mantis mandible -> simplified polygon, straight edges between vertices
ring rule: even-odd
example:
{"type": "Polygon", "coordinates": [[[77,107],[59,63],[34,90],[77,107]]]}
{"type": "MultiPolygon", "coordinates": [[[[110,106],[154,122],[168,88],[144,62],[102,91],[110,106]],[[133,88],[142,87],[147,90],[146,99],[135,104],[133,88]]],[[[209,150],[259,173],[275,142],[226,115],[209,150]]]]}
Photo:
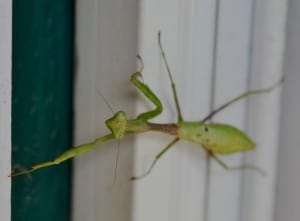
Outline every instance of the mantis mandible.
{"type": "Polygon", "coordinates": [[[163,61],[166,67],[170,82],[177,113],[177,123],[166,123],[162,124],[156,123],[152,123],[149,121],[157,116],[164,110],[160,100],[150,88],[139,79],[142,77],[143,63],[140,57],[138,57],[142,65],[141,69],[132,74],[130,80],[135,87],[155,105],[154,109],[140,114],[134,119],[127,119],[125,111],[119,111],[112,117],[104,122],[111,132],[104,136],[100,137],[89,143],[84,144],[68,149],[52,161],[42,163],[34,165],[31,169],[11,174],[10,176],[16,176],[29,173],[42,168],[59,164],[78,155],[91,151],[99,145],[111,139],[120,140],[126,135],[142,133],[150,131],[155,131],[165,133],[174,137],[172,141],[160,152],[158,153],[147,171],[139,176],[132,176],[131,179],[134,180],[140,179],[150,174],[156,163],[172,146],[180,140],[186,140],[198,144],[204,148],[210,156],[226,170],[243,169],[253,169],[261,174],[265,174],[261,169],[253,165],[245,164],[235,167],[230,167],[218,158],[217,154],[225,155],[252,150],[257,146],[245,133],[233,126],[226,124],[208,122],[214,115],[236,102],[251,95],[265,93],[269,92],[282,83],[283,79],[275,84],[267,88],[256,90],[248,91],[236,97],[214,110],[200,121],[191,122],[185,121],[182,115],[180,107],[175,84],[171,72],[161,41],[161,35],[159,31],[158,36],[158,44],[163,61]]]}

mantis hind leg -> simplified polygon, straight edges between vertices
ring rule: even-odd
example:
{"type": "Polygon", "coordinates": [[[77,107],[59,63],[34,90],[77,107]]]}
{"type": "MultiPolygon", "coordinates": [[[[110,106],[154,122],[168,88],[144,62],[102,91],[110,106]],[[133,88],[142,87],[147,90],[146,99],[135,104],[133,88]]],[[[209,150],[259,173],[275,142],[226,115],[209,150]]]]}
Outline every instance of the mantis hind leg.
{"type": "Polygon", "coordinates": [[[232,104],[240,100],[248,97],[252,95],[267,93],[271,91],[281,84],[284,80],[284,78],[283,78],[278,82],[277,82],[273,85],[267,88],[265,88],[257,90],[253,90],[245,92],[229,101],[218,108],[214,110],[205,117],[202,121],[203,123],[207,121],[213,117],[216,114],[222,110],[226,108],[232,104]]]}
{"type": "Polygon", "coordinates": [[[158,42],[161,54],[162,57],[167,70],[168,74],[171,84],[173,95],[177,111],[178,118],[178,122],[182,122],[183,120],[183,119],[179,103],[179,100],[177,94],[176,86],[174,82],[170,68],[161,42],[161,32],[158,32],[158,42]]]}
{"type": "Polygon", "coordinates": [[[266,172],[264,171],[260,168],[254,165],[250,164],[244,164],[237,166],[229,166],[217,157],[213,152],[209,151],[208,150],[208,154],[221,166],[226,170],[239,170],[248,169],[253,170],[263,176],[266,176],[266,172]]]}

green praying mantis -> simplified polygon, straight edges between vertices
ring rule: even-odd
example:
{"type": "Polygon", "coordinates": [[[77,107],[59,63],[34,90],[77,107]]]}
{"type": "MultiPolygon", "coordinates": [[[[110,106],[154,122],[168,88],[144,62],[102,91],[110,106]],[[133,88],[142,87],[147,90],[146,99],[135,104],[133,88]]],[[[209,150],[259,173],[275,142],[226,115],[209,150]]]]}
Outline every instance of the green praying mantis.
{"type": "Polygon", "coordinates": [[[123,111],[116,112],[113,117],[105,121],[106,126],[111,132],[104,136],[98,138],[91,142],[68,149],[52,161],[42,163],[34,165],[31,169],[10,174],[12,177],[30,173],[45,167],[56,165],[76,156],[90,151],[106,141],[114,139],[119,141],[126,135],[142,133],[150,131],[155,131],[165,133],[174,137],[172,141],[163,149],[158,153],[147,171],[138,176],[132,176],[131,179],[135,180],[143,178],[150,174],[152,170],[160,158],[175,144],[180,140],[186,140],[198,144],[204,148],[210,156],[226,170],[247,169],[252,169],[263,175],[266,174],[260,168],[250,164],[245,164],[235,167],[231,167],[219,159],[218,154],[224,155],[253,150],[256,145],[245,133],[233,126],[227,124],[215,123],[209,122],[214,115],[236,102],[251,95],[265,93],[269,92],[282,83],[283,79],[275,84],[267,88],[256,90],[248,91],[236,97],[214,110],[200,121],[185,121],[182,115],[180,107],[175,84],[171,72],[161,41],[161,35],[159,31],[158,36],[158,44],[163,61],[166,67],[170,82],[177,113],[177,123],[153,123],[149,121],[157,116],[164,110],[161,102],[155,94],[145,83],[140,80],[142,76],[143,64],[141,57],[137,56],[141,64],[141,69],[132,74],[130,80],[135,87],[155,105],[155,109],[139,114],[135,119],[127,119],[126,113],[123,111]]]}

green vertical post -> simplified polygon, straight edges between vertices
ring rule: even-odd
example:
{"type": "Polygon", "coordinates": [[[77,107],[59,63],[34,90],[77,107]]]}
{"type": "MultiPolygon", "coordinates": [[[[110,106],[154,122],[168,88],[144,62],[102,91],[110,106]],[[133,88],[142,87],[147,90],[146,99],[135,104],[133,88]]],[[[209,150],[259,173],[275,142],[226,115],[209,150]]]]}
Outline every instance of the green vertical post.
{"type": "MultiPolygon", "coordinates": [[[[72,129],[72,118],[71,113],[72,99],[73,17],[73,0],[13,0],[13,86],[12,117],[12,141],[13,145],[12,160],[12,170],[27,168],[34,164],[53,159],[65,149],[71,147],[72,129]]],[[[12,178],[12,221],[63,221],[70,220],[70,194],[71,190],[70,161],[60,165],[45,169],[23,176],[12,178]]]]}

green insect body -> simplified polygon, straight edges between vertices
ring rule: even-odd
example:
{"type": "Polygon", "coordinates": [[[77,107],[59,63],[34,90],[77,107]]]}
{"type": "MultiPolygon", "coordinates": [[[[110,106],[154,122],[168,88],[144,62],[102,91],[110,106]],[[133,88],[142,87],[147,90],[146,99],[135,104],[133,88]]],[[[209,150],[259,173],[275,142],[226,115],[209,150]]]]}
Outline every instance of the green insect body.
{"type": "Polygon", "coordinates": [[[251,150],[255,148],[255,143],[244,133],[238,129],[230,125],[214,123],[210,124],[206,124],[199,122],[193,123],[195,122],[182,122],[179,124],[178,137],[181,139],[186,140],[200,144],[207,150],[219,154],[230,154],[243,151],[251,150]]]}
{"type": "MultiPolygon", "coordinates": [[[[181,113],[180,107],[175,84],[167,61],[166,56],[162,47],[159,32],[158,40],[160,51],[168,73],[169,78],[171,82],[171,87],[178,117],[178,122],[162,124],[148,122],[152,119],[157,116],[164,110],[160,100],[150,88],[144,83],[140,79],[142,75],[142,69],[132,74],[130,81],[144,95],[155,105],[154,109],[140,114],[134,119],[127,119],[125,111],[118,111],[112,118],[108,119],[105,123],[111,133],[96,139],[94,141],[68,149],[52,161],[44,162],[33,166],[28,170],[13,173],[9,176],[16,176],[32,172],[39,169],[59,164],[78,155],[91,151],[101,144],[112,139],[118,140],[122,139],[126,135],[142,133],[150,131],[155,131],[165,133],[174,137],[172,141],[160,152],[159,152],[146,172],[140,176],[133,176],[132,180],[140,179],[150,174],[158,160],[176,143],[180,140],[186,140],[198,144],[218,163],[225,169],[252,169],[262,174],[265,174],[261,169],[253,165],[247,164],[235,167],[229,167],[216,156],[216,154],[231,154],[251,150],[255,148],[255,143],[243,132],[231,125],[215,123],[207,123],[215,114],[241,99],[245,98],[251,95],[265,93],[269,92],[282,83],[283,79],[272,86],[264,89],[249,91],[242,94],[229,101],[218,108],[214,110],[201,121],[189,122],[185,121],[181,113]]],[[[142,59],[138,56],[138,58],[143,66],[142,59]]]]}

